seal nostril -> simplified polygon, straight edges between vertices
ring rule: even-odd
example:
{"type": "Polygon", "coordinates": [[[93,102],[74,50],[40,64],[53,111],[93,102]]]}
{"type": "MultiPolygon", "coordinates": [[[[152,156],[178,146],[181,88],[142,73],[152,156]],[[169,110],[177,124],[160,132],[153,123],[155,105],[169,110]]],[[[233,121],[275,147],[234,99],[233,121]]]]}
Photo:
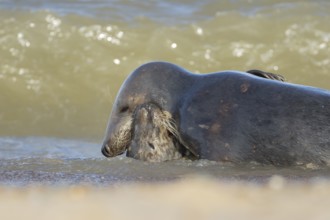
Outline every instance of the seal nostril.
{"type": "Polygon", "coordinates": [[[109,146],[107,145],[108,144],[104,145],[101,151],[103,155],[107,157],[111,157],[111,154],[109,146]]]}
{"type": "Polygon", "coordinates": [[[154,145],[152,143],[148,142],[149,147],[153,149],[155,149],[154,145]]]}

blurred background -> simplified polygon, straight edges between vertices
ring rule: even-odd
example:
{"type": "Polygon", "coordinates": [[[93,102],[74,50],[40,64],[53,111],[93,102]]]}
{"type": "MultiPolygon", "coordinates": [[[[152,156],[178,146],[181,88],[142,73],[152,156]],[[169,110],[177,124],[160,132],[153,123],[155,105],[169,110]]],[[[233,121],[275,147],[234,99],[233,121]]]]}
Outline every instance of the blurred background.
{"type": "Polygon", "coordinates": [[[231,69],[244,71],[253,68],[283,74],[289,82],[305,84],[330,89],[330,2],[325,0],[306,1],[290,0],[283,1],[245,0],[195,0],[191,1],[181,0],[176,1],[154,0],[137,1],[133,0],[15,0],[11,1],[0,0],[0,136],[45,136],[94,140],[102,140],[113,101],[120,86],[127,75],[140,65],[146,62],[158,60],[173,62],[193,72],[202,73],[231,69]]]}

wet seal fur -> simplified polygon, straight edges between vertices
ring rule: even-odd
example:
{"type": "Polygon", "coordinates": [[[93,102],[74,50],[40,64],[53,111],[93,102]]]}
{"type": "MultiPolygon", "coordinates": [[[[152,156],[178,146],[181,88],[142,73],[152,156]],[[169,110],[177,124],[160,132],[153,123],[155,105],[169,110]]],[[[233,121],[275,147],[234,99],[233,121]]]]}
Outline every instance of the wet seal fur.
{"type": "Polygon", "coordinates": [[[148,161],[164,161],[187,157],[193,159],[206,159],[218,161],[226,161],[238,164],[253,162],[283,166],[301,165],[305,164],[330,165],[330,92],[326,90],[283,82],[283,77],[278,75],[257,70],[252,70],[247,72],[231,71],[226,71],[208,74],[193,74],[173,64],[161,62],[154,62],[143,65],[137,69],[126,79],[119,92],[114,103],[102,149],[102,153],[108,157],[113,157],[126,152],[127,156],[148,161]]]}
{"type": "Polygon", "coordinates": [[[136,109],[133,115],[133,121],[132,140],[129,147],[128,146],[127,155],[134,158],[144,160],[155,162],[177,159],[181,158],[185,150],[185,148],[180,145],[180,138],[175,124],[170,113],[166,111],[162,111],[160,107],[153,103],[146,103],[136,108],[136,109]]]}

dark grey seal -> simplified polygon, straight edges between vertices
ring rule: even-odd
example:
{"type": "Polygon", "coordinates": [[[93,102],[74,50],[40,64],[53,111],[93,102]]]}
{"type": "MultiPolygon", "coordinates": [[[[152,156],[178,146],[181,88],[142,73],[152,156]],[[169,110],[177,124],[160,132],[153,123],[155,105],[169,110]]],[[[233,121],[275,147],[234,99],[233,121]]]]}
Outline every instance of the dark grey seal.
{"type": "Polygon", "coordinates": [[[330,92],[326,90],[283,82],[283,77],[279,75],[256,70],[245,72],[229,71],[207,74],[193,74],[173,64],[161,62],[154,62],[143,65],[137,69],[126,79],[119,92],[114,103],[102,149],[102,153],[107,157],[113,157],[126,151],[127,156],[148,161],[163,161],[177,159],[183,157],[194,159],[206,159],[218,161],[226,161],[238,164],[253,162],[283,166],[301,165],[305,164],[328,165],[330,161],[330,92]]]}

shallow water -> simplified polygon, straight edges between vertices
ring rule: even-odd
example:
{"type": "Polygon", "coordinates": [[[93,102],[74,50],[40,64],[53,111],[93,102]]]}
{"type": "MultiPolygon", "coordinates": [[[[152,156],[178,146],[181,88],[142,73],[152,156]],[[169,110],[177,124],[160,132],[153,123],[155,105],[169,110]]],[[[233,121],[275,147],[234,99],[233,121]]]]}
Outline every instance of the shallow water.
{"type": "Polygon", "coordinates": [[[5,185],[48,184],[53,185],[85,183],[89,184],[104,185],[127,181],[151,181],[170,180],[193,174],[211,175],[224,180],[249,180],[255,182],[261,182],[273,175],[281,175],[293,180],[311,180],[315,178],[329,178],[329,169],[319,169],[313,166],[289,168],[279,168],[251,165],[239,167],[207,161],[176,161],[159,164],[150,164],[122,157],[107,159],[100,154],[100,145],[114,98],[122,82],[128,74],[141,64],[149,61],[160,60],[172,62],[182,66],[193,72],[202,73],[228,69],[243,70],[258,68],[268,71],[283,74],[289,82],[304,84],[330,89],[330,25],[330,3],[326,1],[286,1],[236,0],[218,1],[214,0],[198,1],[158,1],[154,0],[140,1],[126,0],[122,1],[108,0],[101,1],[75,0],[71,1],[38,0],[0,1],[0,183],[5,185]]]}
{"type": "Polygon", "coordinates": [[[170,181],[197,175],[200,176],[212,177],[223,181],[248,181],[257,184],[267,182],[275,175],[284,177],[289,181],[294,182],[298,181],[309,182],[321,179],[324,180],[330,178],[329,168],[318,168],[312,165],[284,168],[276,168],[272,166],[263,166],[255,164],[250,164],[242,166],[235,166],[231,164],[202,160],[197,161],[181,160],[173,161],[162,163],[149,163],[136,160],[122,156],[108,159],[103,157],[99,152],[99,145],[95,143],[83,141],[54,138],[46,138],[34,137],[22,138],[4,137],[0,139],[0,185],[22,186],[31,185],[43,185],[55,186],[84,184],[94,186],[104,186],[115,185],[130,182],[149,182],[170,181]]]}

